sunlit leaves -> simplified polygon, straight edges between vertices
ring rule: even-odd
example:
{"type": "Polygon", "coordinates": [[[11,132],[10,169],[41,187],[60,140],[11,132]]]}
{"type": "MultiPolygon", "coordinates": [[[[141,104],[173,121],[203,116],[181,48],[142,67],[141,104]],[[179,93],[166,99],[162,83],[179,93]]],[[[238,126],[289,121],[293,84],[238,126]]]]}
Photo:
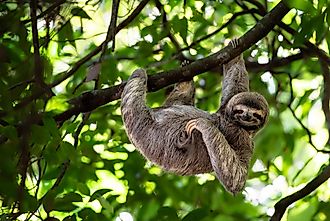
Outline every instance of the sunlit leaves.
{"type": "MultiPolygon", "coordinates": [[[[54,198],[53,199],[54,195],[50,194],[47,195],[44,200],[44,204],[43,204],[46,211],[49,212],[54,210],[57,211],[64,211],[69,212],[75,209],[77,207],[72,203],[75,202],[80,202],[82,201],[82,197],[78,194],[73,192],[69,193],[68,193],[63,196],[59,196],[54,198]]],[[[54,193],[52,192],[51,192],[49,193],[54,193]]]]}
{"type": "Polygon", "coordinates": [[[90,15],[89,17],[88,15],[83,9],[79,7],[74,7],[76,8],[71,9],[71,14],[75,16],[79,16],[79,17],[87,19],[91,19],[90,15]]]}
{"type": "Polygon", "coordinates": [[[66,40],[70,40],[68,42],[75,47],[75,41],[72,41],[74,38],[73,28],[70,22],[66,22],[66,23],[62,25],[61,29],[58,34],[60,48],[58,49],[60,50],[64,47],[66,40]]]}
{"type": "Polygon", "coordinates": [[[288,1],[289,5],[304,12],[301,15],[301,20],[300,29],[297,33],[294,39],[295,46],[297,46],[303,43],[312,37],[315,32],[315,41],[320,42],[324,39],[329,32],[329,22],[327,22],[329,15],[328,11],[329,5],[326,1],[318,1],[317,10],[311,1],[303,0],[305,1],[288,1]]]}
{"type": "Polygon", "coordinates": [[[110,192],[112,190],[108,189],[100,189],[96,191],[91,195],[91,196],[89,201],[93,201],[100,198],[105,194],[110,192]]]}
{"type": "Polygon", "coordinates": [[[312,2],[308,0],[293,0],[289,1],[286,1],[289,6],[292,7],[293,7],[302,11],[308,12],[314,14],[312,13],[316,13],[316,9],[314,7],[312,2]]]}
{"type": "MultiPolygon", "coordinates": [[[[263,166],[262,171],[250,172],[248,186],[258,193],[270,193],[265,197],[255,196],[249,192],[235,196],[229,195],[213,175],[197,176],[179,176],[166,172],[149,162],[129,143],[121,118],[120,101],[111,102],[88,113],[79,113],[64,121],[56,121],[53,117],[74,107],[71,99],[89,91],[110,87],[127,79],[134,69],[144,67],[150,75],[179,67],[182,55],[192,60],[203,58],[222,48],[225,42],[247,32],[261,17],[259,13],[239,15],[231,23],[227,23],[234,13],[266,6],[267,11],[278,2],[262,1],[240,1],[240,5],[234,0],[214,1],[159,1],[157,8],[154,1],[150,1],[142,12],[127,26],[116,34],[116,51],[110,51],[112,41],[105,48],[104,58],[94,51],[105,39],[110,19],[111,1],[79,1],[74,3],[65,1],[59,6],[47,11],[56,2],[38,1],[38,30],[45,88],[36,81],[29,4],[5,1],[0,7],[0,145],[0,195],[1,213],[16,213],[19,209],[23,218],[30,217],[34,220],[105,220],[130,219],[148,221],[165,220],[202,220],[206,221],[267,220],[274,203],[280,196],[288,195],[313,178],[326,158],[310,145],[307,132],[303,125],[311,132],[313,141],[319,145],[324,141],[325,124],[321,109],[321,103],[323,80],[318,59],[308,53],[304,54],[304,59],[258,72],[249,72],[251,89],[264,95],[269,102],[271,111],[268,126],[256,136],[253,163],[257,161],[263,166]],[[53,87],[54,80],[60,79],[87,55],[91,55],[69,78],[53,87]],[[286,185],[275,190],[273,182],[283,179],[286,185]],[[26,169],[26,182],[22,184],[22,169],[26,169]],[[22,164],[24,156],[28,156],[28,164],[22,164]],[[266,75],[271,79],[262,82],[261,77],[266,75]],[[27,105],[18,106],[23,100],[27,105]],[[223,25],[227,26],[214,34],[223,25]],[[19,208],[20,196],[23,202],[19,208]]],[[[293,9],[285,23],[298,32],[292,35],[279,26],[265,38],[244,53],[245,60],[250,62],[275,60],[308,50],[305,45],[308,40],[327,52],[330,47],[330,8],[327,0],[287,1],[293,9]]],[[[195,78],[197,107],[213,113],[217,110],[220,101],[222,76],[220,67],[195,78]]],[[[326,220],[330,217],[325,184],[308,198],[295,204],[287,213],[290,220],[326,220]]],[[[121,1],[117,26],[127,18],[141,1],[121,1]]],[[[150,107],[159,107],[165,99],[165,90],[147,94],[147,102],[150,107]]]]}
{"type": "Polygon", "coordinates": [[[186,18],[185,17],[181,18],[180,18],[177,16],[175,16],[172,21],[173,22],[173,26],[172,27],[174,31],[175,32],[180,33],[180,35],[182,38],[184,42],[186,42],[188,27],[188,22],[186,18]]]}
{"type": "Polygon", "coordinates": [[[68,104],[66,103],[67,97],[62,95],[58,95],[53,97],[47,102],[46,109],[47,112],[51,112],[58,113],[62,112],[68,108],[68,104]]]}

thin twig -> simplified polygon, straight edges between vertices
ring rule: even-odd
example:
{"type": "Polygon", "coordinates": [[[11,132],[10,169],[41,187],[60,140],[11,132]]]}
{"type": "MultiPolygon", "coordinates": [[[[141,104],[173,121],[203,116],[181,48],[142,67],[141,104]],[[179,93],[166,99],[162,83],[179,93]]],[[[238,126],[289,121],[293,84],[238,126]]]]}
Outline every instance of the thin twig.
{"type": "Polygon", "coordinates": [[[330,151],[326,150],[322,150],[317,148],[313,142],[312,139],[312,134],[311,132],[303,123],[298,117],[295,113],[295,112],[291,106],[292,102],[294,98],[293,92],[292,77],[289,75],[288,75],[290,79],[289,85],[290,87],[290,101],[288,105],[288,107],[293,116],[297,121],[299,124],[305,131],[308,137],[308,141],[311,146],[318,152],[325,153],[330,153],[330,151]]]}
{"type": "Polygon", "coordinates": [[[103,58],[104,54],[105,54],[108,43],[112,40],[112,51],[114,51],[115,47],[115,36],[117,32],[116,33],[116,28],[118,13],[119,6],[120,0],[113,0],[112,3],[112,7],[111,20],[108,28],[107,35],[105,40],[102,44],[102,48],[100,57],[99,61],[100,63],[103,58]]]}
{"type": "MultiPolygon", "coordinates": [[[[49,88],[52,88],[56,86],[65,80],[70,77],[84,64],[100,52],[102,48],[102,44],[96,48],[84,57],[75,63],[72,68],[63,75],[60,78],[49,85],[49,88]]],[[[120,23],[116,29],[116,33],[117,33],[131,23],[139,14],[145,6],[149,1],[150,0],[142,0],[138,6],[136,8],[124,21],[120,23]]],[[[19,109],[22,108],[34,100],[38,98],[43,95],[43,91],[38,91],[31,95],[31,96],[27,97],[15,106],[15,109],[19,109]]]]}
{"type": "Polygon", "coordinates": [[[323,171],[305,186],[305,187],[298,191],[282,199],[275,204],[275,211],[273,215],[270,220],[271,221],[280,221],[288,206],[297,201],[308,195],[315,190],[322,184],[327,180],[330,178],[330,165],[329,165],[325,167],[323,171]]]}
{"type": "MultiPolygon", "coordinates": [[[[54,9],[55,9],[61,5],[67,2],[67,0],[57,0],[57,1],[44,11],[39,14],[36,18],[36,19],[40,19],[41,18],[48,14],[53,13],[54,9]]],[[[32,18],[27,20],[22,21],[23,24],[26,24],[32,21],[32,18]]]]}
{"type": "MultiPolygon", "coordinates": [[[[303,43],[305,47],[300,47],[300,48],[303,52],[304,50],[314,54],[321,58],[329,65],[330,65],[330,58],[327,54],[326,52],[319,48],[308,40],[307,40],[303,43]]],[[[249,2],[253,4],[259,9],[257,12],[259,15],[264,16],[267,12],[266,8],[261,4],[258,2],[254,0],[246,0],[249,2]]],[[[277,25],[281,28],[293,36],[295,36],[297,33],[298,32],[283,22],[282,21],[277,25]]]]}
{"type": "Polygon", "coordinates": [[[234,13],[230,19],[225,23],[220,26],[219,28],[208,34],[193,42],[188,46],[181,49],[180,49],[179,53],[180,52],[187,50],[188,50],[203,41],[206,40],[215,35],[225,28],[239,16],[247,14],[253,13],[257,10],[253,9],[248,9],[250,10],[245,10],[240,12],[234,13]]]}

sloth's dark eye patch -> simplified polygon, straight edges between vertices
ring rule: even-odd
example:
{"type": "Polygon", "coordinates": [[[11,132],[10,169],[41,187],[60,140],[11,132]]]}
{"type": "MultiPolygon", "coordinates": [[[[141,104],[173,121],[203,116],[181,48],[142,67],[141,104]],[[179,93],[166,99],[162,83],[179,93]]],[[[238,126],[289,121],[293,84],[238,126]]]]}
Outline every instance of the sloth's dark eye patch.
{"type": "Polygon", "coordinates": [[[242,110],[234,110],[234,114],[241,114],[245,111],[242,110]]]}
{"type": "Polygon", "coordinates": [[[253,116],[261,121],[263,120],[262,116],[260,114],[254,113],[253,112],[253,116]]]}

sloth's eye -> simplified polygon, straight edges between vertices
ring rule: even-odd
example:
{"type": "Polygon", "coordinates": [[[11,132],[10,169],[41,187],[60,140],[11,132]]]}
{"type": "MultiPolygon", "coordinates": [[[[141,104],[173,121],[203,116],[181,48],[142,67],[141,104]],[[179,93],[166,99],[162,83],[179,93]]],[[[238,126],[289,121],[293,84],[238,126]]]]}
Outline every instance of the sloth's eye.
{"type": "Polygon", "coordinates": [[[242,110],[234,110],[234,114],[241,114],[245,111],[242,110]]]}
{"type": "Polygon", "coordinates": [[[262,120],[262,116],[260,114],[254,113],[253,112],[253,116],[258,119],[261,120],[262,120]]]}

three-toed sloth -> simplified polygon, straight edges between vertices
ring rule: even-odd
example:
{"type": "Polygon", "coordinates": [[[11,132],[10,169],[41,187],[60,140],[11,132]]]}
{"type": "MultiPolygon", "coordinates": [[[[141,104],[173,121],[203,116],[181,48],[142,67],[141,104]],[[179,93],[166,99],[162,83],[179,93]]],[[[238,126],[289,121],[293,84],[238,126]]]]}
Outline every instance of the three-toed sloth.
{"type": "Polygon", "coordinates": [[[169,95],[162,107],[152,109],[146,106],[146,91],[147,75],[144,69],[139,69],[133,72],[126,85],[122,94],[121,108],[123,121],[129,138],[133,144],[147,159],[168,171],[181,175],[192,175],[210,172],[214,171],[217,177],[228,191],[234,194],[242,190],[247,178],[249,163],[253,153],[253,137],[258,130],[263,127],[267,119],[269,112],[268,104],[263,96],[255,92],[249,92],[249,81],[242,54],[223,66],[222,98],[219,110],[212,114],[194,107],[194,85],[192,81],[179,83],[169,95]]]}

